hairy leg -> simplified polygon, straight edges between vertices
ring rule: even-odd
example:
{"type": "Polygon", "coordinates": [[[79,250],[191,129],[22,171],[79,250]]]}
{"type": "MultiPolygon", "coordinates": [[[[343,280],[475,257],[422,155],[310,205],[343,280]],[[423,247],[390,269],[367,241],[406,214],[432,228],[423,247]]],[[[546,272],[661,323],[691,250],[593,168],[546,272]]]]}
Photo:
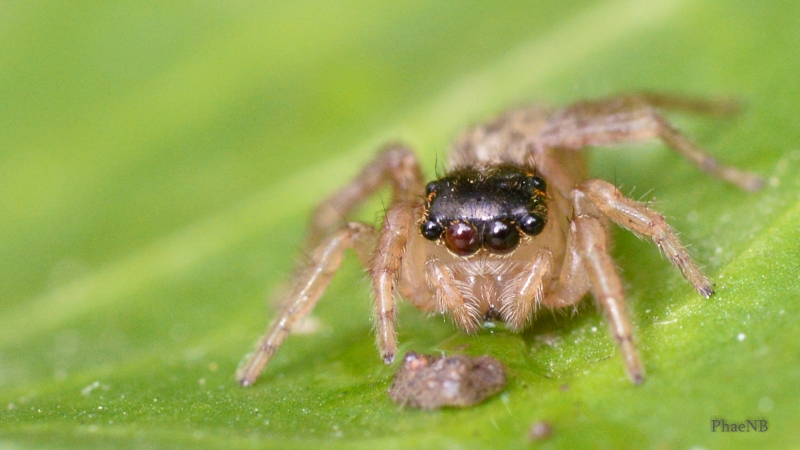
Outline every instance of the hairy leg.
{"type": "Polygon", "coordinates": [[[644,378],[644,369],[633,341],[632,329],[626,306],[622,284],[609,251],[609,243],[608,232],[601,219],[600,214],[582,194],[575,190],[576,215],[572,222],[575,227],[576,248],[586,269],[592,292],[603,312],[611,332],[623,357],[629,379],[636,384],[642,383],[644,378]]]}
{"type": "Polygon", "coordinates": [[[560,110],[553,114],[548,124],[535,140],[535,145],[547,148],[581,149],[585,147],[624,142],[632,142],[655,138],[659,138],[679,154],[707,173],[749,191],[759,190],[763,185],[765,180],[758,176],[720,163],[703,149],[668,123],[655,108],[660,107],[680,109],[695,112],[725,113],[734,109],[730,102],[714,102],[652,94],[640,94],[578,103],[560,110]]]}
{"type": "Polygon", "coordinates": [[[610,330],[622,354],[628,376],[633,383],[640,384],[644,379],[644,370],[633,342],[632,330],[626,307],[621,281],[617,273],[612,259],[608,252],[608,244],[603,226],[597,218],[586,216],[579,216],[574,219],[578,233],[579,240],[578,244],[580,253],[585,264],[591,285],[591,289],[604,314],[610,330]]]}
{"type": "Polygon", "coordinates": [[[403,201],[393,204],[386,213],[376,249],[370,264],[370,269],[375,299],[375,314],[376,342],[381,356],[386,364],[392,363],[396,355],[397,343],[395,331],[396,314],[395,309],[395,302],[398,278],[403,258],[405,254],[410,230],[415,221],[414,213],[415,209],[414,205],[403,201]]]}
{"type": "Polygon", "coordinates": [[[556,290],[551,294],[544,298],[543,305],[553,308],[559,308],[576,304],[581,301],[590,289],[590,284],[584,263],[579,251],[577,236],[577,228],[574,222],[570,224],[570,230],[567,243],[566,255],[559,278],[558,284],[556,290]]]}
{"type": "Polygon", "coordinates": [[[365,266],[370,267],[375,291],[377,340],[381,355],[387,363],[393,361],[396,348],[396,339],[394,335],[394,294],[398,268],[405,250],[408,225],[402,224],[413,211],[412,204],[424,193],[424,182],[416,156],[408,147],[398,144],[385,147],[360,173],[353,181],[318,206],[311,217],[306,249],[315,249],[310,265],[299,268],[297,280],[285,289],[287,299],[278,317],[261,340],[259,348],[249,359],[245,367],[236,374],[241,385],[251,385],[287,334],[291,325],[309,313],[340,263],[342,253],[350,241],[365,266]],[[392,206],[388,213],[379,237],[371,227],[369,238],[353,235],[353,223],[343,225],[353,211],[387,182],[392,186],[392,206]],[[370,241],[368,245],[357,244],[363,239],[370,241]],[[329,234],[338,227],[339,231],[329,234]]]}
{"type": "Polygon", "coordinates": [[[308,248],[315,246],[326,234],[342,225],[359,205],[372,195],[387,182],[391,184],[393,202],[413,200],[414,196],[421,195],[424,189],[424,182],[416,156],[408,147],[400,144],[392,144],[383,148],[372,162],[365,166],[356,178],[343,188],[320,204],[313,213],[310,223],[308,238],[308,248]]]}
{"type": "Polygon", "coordinates": [[[599,111],[617,110],[617,111],[638,109],[648,107],[679,111],[687,113],[717,116],[729,116],[737,114],[741,111],[740,103],[732,99],[715,99],[646,91],[644,92],[633,93],[576,103],[567,108],[576,108],[599,111]]]}
{"type": "Polygon", "coordinates": [[[299,270],[291,286],[290,294],[276,317],[260,340],[256,351],[247,357],[247,362],[237,373],[237,379],[240,385],[249,386],[253,384],[273,355],[296,323],[309,314],[339,268],[345,250],[353,247],[362,259],[369,253],[375,242],[375,230],[371,226],[354,221],[326,238],[314,251],[309,264],[299,270]]]}
{"type": "Polygon", "coordinates": [[[685,277],[702,296],[709,297],[713,294],[713,285],[694,262],[662,215],[648,208],[646,204],[634,201],[623,196],[616,187],[606,181],[594,179],[585,181],[580,183],[578,189],[585,194],[586,198],[605,215],[620,226],[639,235],[651,238],[657,246],[681,272],[685,277]]]}

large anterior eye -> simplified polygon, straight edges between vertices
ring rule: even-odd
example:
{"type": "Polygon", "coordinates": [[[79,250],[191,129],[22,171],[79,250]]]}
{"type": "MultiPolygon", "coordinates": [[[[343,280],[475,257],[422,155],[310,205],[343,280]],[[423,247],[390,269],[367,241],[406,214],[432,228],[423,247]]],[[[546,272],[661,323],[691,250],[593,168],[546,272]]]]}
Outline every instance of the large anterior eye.
{"type": "Polygon", "coordinates": [[[479,234],[473,225],[462,221],[456,221],[447,226],[445,233],[445,243],[448,248],[455,253],[462,256],[467,256],[477,251],[481,245],[481,240],[479,234]]]}
{"type": "Polygon", "coordinates": [[[508,220],[493,220],[487,225],[484,231],[484,245],[494,253],[507,253],[513,250],[519,242],[520,238],[517,228],[508,220]]]}

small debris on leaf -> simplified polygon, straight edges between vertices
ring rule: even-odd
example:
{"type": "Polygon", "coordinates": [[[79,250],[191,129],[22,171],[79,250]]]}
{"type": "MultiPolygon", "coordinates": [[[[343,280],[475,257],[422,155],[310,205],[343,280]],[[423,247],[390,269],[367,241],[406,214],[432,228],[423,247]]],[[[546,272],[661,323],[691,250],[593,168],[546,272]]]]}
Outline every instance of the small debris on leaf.
{"type": "Polygon", "coordinates": [[[407,352],[403,359],[403,363],[394,376],[394,381],[388,392],[393,401],[404,407],[427,409],[436,409],[444,407],[466,407],[478,404],[487,398],[503,390],[506,384],[506,371],[501,362],[487,355],[476,357],[457,355],[449,357],[419,354],[414,352],[407,352]]]}
{"type": "Polygon", "coordinates": [[[529,431],[528,436],[531,441],[542,441],[548,438],[552,435],[553,431],[552,427],[549,422],[543,420],[533,423],[529,431]]]}

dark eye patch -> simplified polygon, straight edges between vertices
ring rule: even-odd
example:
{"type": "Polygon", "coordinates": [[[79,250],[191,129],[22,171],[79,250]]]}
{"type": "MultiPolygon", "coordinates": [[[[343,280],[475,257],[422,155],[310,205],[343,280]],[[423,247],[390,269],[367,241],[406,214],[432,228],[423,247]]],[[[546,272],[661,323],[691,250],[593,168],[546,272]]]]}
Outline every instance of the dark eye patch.
{"type": "Polygon", "coordinates": [[[494,220],[488,223],[484,229],[484,234],[483,238],[485,246],[494,253],[504,254],[510,252],[518,245],[520,238],[519,232],[516,227],[511,221],[507,220],[494,220]]]}
{"type": "Polygon", "coordinates": [[[532,236],[540,234],[543,230],[546,222],[543,218],[533,214],[526,214],[519,222],[519,226],[521,230],[527,234],[532,236]]]}
{"type": "Polygon", "coordinates": [[[447,247],[455,253],[462,256],[466,256],[474,253],[481,247],[481,236],[473,225],[464,221],[454,221],[446,228],[444,240],[447,247]]]}
{"type": "Polygon", "coordinates": [[[432,220],[428,220],[421,225],[420,230],[422,235],[427,239],[433,241],[437,240],[440,236],[444,230],[442,226],[437,222],[432,220]]]}

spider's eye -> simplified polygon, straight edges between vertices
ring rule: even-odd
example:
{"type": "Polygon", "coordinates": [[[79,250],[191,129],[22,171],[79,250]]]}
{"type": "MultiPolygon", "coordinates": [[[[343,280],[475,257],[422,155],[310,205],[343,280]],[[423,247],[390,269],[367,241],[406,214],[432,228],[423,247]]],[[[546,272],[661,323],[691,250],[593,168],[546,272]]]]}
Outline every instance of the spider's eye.
{"type": "Polygon", "coordinates": [[[432,181],[427,184],[425,189],[426,195],[427,196],[436,191],[437,185],[436,181],[432,181]]]}
{"type": "Polygon", "coordinates": [[[534,176],[532,180],[533,184],[533,186],[537,189],[541,191],[546,191],[546,182],[542,178],[538,176],[534,176]]]}
{"type": "Polygon", "coordinates": [[[445,233],[445,243],[448,248],[455,253],[462,256],[467,256],[477,251],[481,245],[481,240],[479,234],[473,225],[463,221],[456,221],[447,226],[445,233]]]}
{"type": "Polygon", "coordinates": [[[420,230],[422,235],[427,239],[432,241],[438,239],[443,231],[443,227],[439,223],[432,220],[428,220],[422,224],[420,230]]]}
{"type": "Polygon", "coordinates": [[[484,231],[484,243],[492,252],[501,254],[509,252],[515,248],[519,242],[520,238],[517,228],[507,220],[494,220],[487,225],[484,231]]]}
{"type": "Polygon", "coordinates": [[[522,218],[519,222],[519,226],[522,231],[529,235],[537,235],[541,233],[545,225],[545,221],[544,218],[535,215],[529,214],[522,218]]]}

